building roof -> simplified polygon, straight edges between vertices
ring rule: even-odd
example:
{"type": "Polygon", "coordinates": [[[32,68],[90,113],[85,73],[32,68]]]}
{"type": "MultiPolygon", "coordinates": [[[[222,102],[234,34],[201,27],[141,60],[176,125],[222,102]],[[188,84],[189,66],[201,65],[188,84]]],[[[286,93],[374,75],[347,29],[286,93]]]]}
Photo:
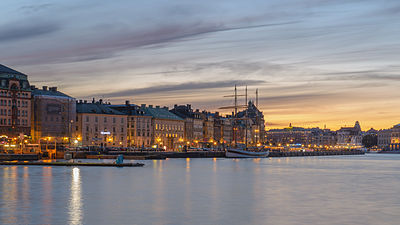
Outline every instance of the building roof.
{"type": "Polygon", "coordinates": [[[71,98],[72,100],[72,97],[65,94],[59,91],[55,90],[47,90],[39,89],[35,89],[32,91],[32,95],[35,96],[47,96],[62,97],[71,98]]]}
{"type": "Polygon", "coordinates": [[[182,118],[168,111],[169,110],[165,108],[161,108],[157,107],[156,108],[150,107],[145,107],[143,108],[145,112],[155,118],[160,119],[178,120],[183,120],[182,118]]]}
{"type": "Polygon", "coordinates": [[[22,73],[12,69],[8,67],[1,64],[0,65],[0,74],[12,74],[19,75],[23,75],[27,76],[26,75],[22,73]]]}
{"type": "Polygon", "coordinates": [[[152,116],[152,115],[148,113],[144,110],[138,106],[133,104],[125,105],[127,104],[122,104],[120,105],[110,105],[108,106],[115,110],[116,110],[126,115],[133,116],[152,116]]]}
{"type": "Polygon", "coordinates": [[[108,105],[103,104],[99,103],[77,103],[76,106],[77,113],[82,113],[99,114],[103,114],[120,115],[124,115],[123,113],[113,109],[108,105]]]}

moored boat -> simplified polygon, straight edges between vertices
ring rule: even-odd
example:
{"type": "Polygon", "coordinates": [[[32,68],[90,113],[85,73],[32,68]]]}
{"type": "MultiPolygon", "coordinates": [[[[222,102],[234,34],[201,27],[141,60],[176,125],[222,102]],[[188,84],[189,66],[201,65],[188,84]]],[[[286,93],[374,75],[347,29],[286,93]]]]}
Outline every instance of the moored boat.
{"type": "Polygon", "coordinates": [[[235,148],[228,148],[226,151],[226,157],[229,158],[259,158],[268,157],[269,153],[269,151],[251,151],[243,149],[235,148]]]}

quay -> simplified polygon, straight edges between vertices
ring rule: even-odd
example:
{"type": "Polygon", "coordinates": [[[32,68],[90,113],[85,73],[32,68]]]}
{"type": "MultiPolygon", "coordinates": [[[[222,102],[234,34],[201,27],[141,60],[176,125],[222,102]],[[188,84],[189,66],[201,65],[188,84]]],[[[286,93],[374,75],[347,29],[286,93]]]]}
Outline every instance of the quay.
{"type": "Polygon", "coordinates": [[[15,160],[24,161],[34,161],[39,160],[39,155],[37,154],[0,154],[0,162],[3,161],[11,161],[15,160]]]}
{"type": "Polygon", "coordinates": [[[365,154],[365,152],[361,150],[337,150],[333,151],[304,151],[306,152],[298,151],[270,151],[269,157],[295,157],[314,156],[323,156],[342,155],[361,155],[365,154]]]}
{"type": "Polygon", "coordinates": [[[97,167],[142,167],[145,165],[142,163],[123,163],[119,164],[111,163],[96,163],[76,162],[39,162],[19,161],[2,161],[1,160],[0,165],[16,165],[21,166],[19,165],[26,166],[76,166],[97,167]]]}

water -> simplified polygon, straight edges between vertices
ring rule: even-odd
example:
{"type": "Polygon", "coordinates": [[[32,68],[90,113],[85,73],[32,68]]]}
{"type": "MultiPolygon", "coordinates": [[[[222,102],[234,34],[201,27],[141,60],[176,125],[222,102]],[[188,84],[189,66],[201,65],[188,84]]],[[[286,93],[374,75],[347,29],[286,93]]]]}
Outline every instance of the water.
{"type": "Polygon", "coordinates": [[[91,167],[71,168],[66,167],[0,166],[0,224],[169,224],[173,225],[186,224],[208,224],[213,225],[224,224],[235,225],[252,224],[256,225],[269,224],[364,224],[400,224],[400,155],[371,154],[363,156],[341,156],[261,159],[175,159],[160,161],[143,161],[147,165],[142,168],[95,168],[91,167]]]}

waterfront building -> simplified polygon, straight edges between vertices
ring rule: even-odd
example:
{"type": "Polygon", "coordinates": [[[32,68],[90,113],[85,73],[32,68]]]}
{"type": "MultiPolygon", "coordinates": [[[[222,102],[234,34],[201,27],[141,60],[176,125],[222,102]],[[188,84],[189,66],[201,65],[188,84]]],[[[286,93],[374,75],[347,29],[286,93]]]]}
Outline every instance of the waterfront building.
{"type": "Polygon", "coordinates": [[[198,110],[200,109],[196,109],[193,114],[193,138],[194,146],[196,147],[200,147],[200,146],[199,142],[203,140],[203,127],[204,123],[202,117],[202,113],[198,110]]]}
{"type": "Polygon", "coordinates": [[[57,90],[57,87],[49,87],[45,86],[41,89],[32,86],[32,127],[31,132],[33,141],[37,142],[39,139],[50,137],[55,139],[59,143],[70,143],[72,131],[76,114],[76,104],[75,99],[57,90]]]}
{"type": "Polygon", "coordinates": [[[377,134],[377,138],[378,148],[385,150],[400,150],[400,124],[398,124],[389,129],[383,129],[378,131],[377,134]]]}
{"type": "Polygon", "coordinates": [[[223,140],[224,146],[228,147],[232,145],[234,140],[233,138],[233,134],[232,117],[228,116],[221,118],[222,127],[223,135],[223,140]]]}
{"type": "Polygon", "coordinates": [[[390,150],[397,151],[399,151],[400,149],[400,124],[398,124],[394,126],[393,127],[391,130],[391,135],[390,150]]]}
{"type": "Polygon", "coordinates": [[[31,89],[26,75],[22,73],[0,64],[0,135],[4,135],[10,137],[18,137],[26,135],[30,135],[31,127],[31,89]]]}
{"type": "Polygon", "coordinates": [[[218,113],[220,112],[216,112],[213,114],[213,118],[214,124],[213,122],[214,128],[213,135],[214,143],[212,144],[217,145],[222,145],[224,141],[223,136],[223,123],[222,116],[218,113]]]}
{"type": "Polygon", "coordinates": [[[116,110],[111,108],[109,104],[104,104],[102,100],[95,102],[94,100],[90,103],[81,100],[76,103],[76,112],[77,112],[75,124],[74,139],[74,143],[79,146],[93,146],[116,147],[127,147],[127,116],[116,110]]]}
{"type": "Polygon", "coordinates": [[[162,148],[166,150],[181,150],[184,145],[184,131],[185,121],[181,118],[173,113],[169,111],[168,107],[163,107],[150,105],[147,107],[143,104],[141,107],[147,114],[152,116],[153,136],[153,142],[158,148],[162,148]]]}
{"type": "Polygon", "coordinates": [[[211,113],[206,111],[202,111],[201,116],[203,123],[203,137],[202,139],[203,145],[209,145],[205,143],[208,143],[213,144],[214,140],[214,115],[211,113]]]}
{"type": "Polygon", "coordinates": [[[174,108],[169,111],[173,113],[183,119],[185,124],[184,127],[184,142],[188,145],[195,144],[194,141],[194,126],[195,114],[192,109],[190,104],[186,104],[188,105],[174,105],[174,108]]]}
{"type": "Polygon", "coordinates": [[[153,132],[152,115],[147,113],[144,109],[144,104],[143,107],[132,104],[128,101],[126,101],[125,104],[119,105],[110,105],[110,107],[126,115],[127,115],[127,143],[128,147],[143,148],[150,148],[154,144],[153,139],[153,132]]]}
{"type": "MultiPolygon", "coordinates": [[[[244,129],[247,127],[247,142],[253,145],[262,143],[264,142],[265,132],[265,122],[263,113],[257,108],[253,101],[249,101],[246,109],[242,111],[237,114],[238,122],[242,124],[243,125],[238,127],[244,129]]],[[[238,139],[241,140],[245,140],[246,131],[244,130],[239,130],[239,134],[243,135],[238,139]]]]}
{"type": "Polygon", "coordinates": [[[360,125],[358,121],[356,121],[354,127],[343,127],[337,131],[337,139],[338,139],[337,143],[340,145],[346,145],[361,146],[362,144],[363,133],[362,133],[360,125]]]}

